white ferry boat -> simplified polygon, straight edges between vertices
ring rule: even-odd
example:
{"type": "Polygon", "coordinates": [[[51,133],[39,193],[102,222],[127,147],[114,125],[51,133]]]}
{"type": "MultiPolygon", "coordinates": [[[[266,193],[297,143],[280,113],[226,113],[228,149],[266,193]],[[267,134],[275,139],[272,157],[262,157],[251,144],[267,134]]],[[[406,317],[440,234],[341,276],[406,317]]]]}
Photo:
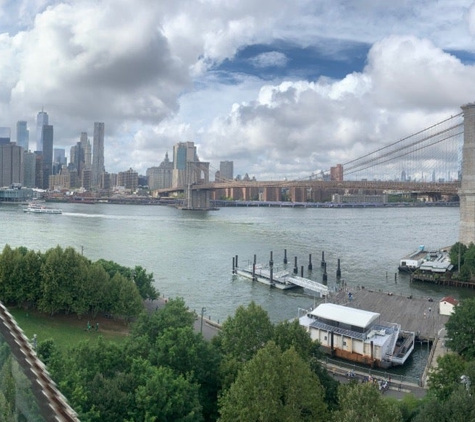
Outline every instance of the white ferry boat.
{"type": "Polygon", "coordinates": [[[62,214],[62,210],[57,208],[51,208],[40,204],[30,203],[27,207],[22,210],[27,213],[48,214],[62,214]]]}

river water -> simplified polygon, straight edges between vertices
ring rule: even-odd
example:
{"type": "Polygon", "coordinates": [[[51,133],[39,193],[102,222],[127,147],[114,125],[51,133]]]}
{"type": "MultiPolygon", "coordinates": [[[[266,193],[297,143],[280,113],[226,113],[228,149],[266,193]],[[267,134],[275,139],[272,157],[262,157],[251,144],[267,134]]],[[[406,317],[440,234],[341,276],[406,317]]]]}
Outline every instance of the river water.
{"type": "Polygon", "coordinates": [[[341,259],[342,277],[350,288],[360,285],[370,288],[408,295],[439,298],[447,294],[462,297],[473,293],[469,291],[444,288],[427,284],[410,284],[407,276],[399,275],[396,284],[394,278],[401,257],[422,245],[428,248],[438,248],[454,244],[458,240],[459,207],[443,207],[356,208],[352,209],[305,208],[231,207],[209,212],[185,211],[166,206],[148,206],[93,204],[61,204],[63,215],[38,215],[23,213],[20,206],[0,206],[0,248],[7,244],[13,247],[24,246],[31,249],[44,251],[57,245],[74,247],[92,260],[103,258],[130,267],[140,265],[153,273],[157,289],[167,297],[183,297],[190,308],[199,311],[205,306],[205,315],[221,322],[240,305],[246,305],[252,300],[266,309],[273,322],[296,317],[299,308],[306,308],[314,303],[313,297],[301,289],[283,291],[231,275],[232,258],[238,254],[240,266],[247,265],[257,254],[257,262],[267,263],[272,250],[276,271],[283,266],[284,249],[288,250],[289,268],[293,268],[294,256],[298,257],[298,267],[305,266],[304,276],[318,281],[322,280],[320,265],[322,250],[327,261],[328,281],[329,287],[336,287],[337,258],[341,259]],[[313,273],[307,274],[308,254],[312,254],[313,273]]]}

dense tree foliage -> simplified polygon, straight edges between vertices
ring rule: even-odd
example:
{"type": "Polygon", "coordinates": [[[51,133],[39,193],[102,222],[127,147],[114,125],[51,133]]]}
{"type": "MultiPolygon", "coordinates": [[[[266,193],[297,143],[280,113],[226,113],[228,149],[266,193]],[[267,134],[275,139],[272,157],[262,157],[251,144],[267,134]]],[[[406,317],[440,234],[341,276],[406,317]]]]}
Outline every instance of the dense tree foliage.
{"type": "Polygon", "coordinates": [[[475,298],[470,298],[462,301],[455,309],[449,320],[446,324],[447,335],[448,339],[446,343],[448,347],[462,356],[469,359],[475,359],[475,298]]]}
{"type": "Polygon", "coordinates": [[[273,342],[269,342],[247,363],[239,373],[236,380],[220,399],[220,421],[224,422],[239,421],[252,421],[273,422],[286,421],[290,422],[319,421],[324,421],[328,418],[323,390],[318,378],[311,370],[309,364],[302,359],[292,347],[284,352],[273,342]]]}
{"type": "Polygon", "coordinates": [[[144,300],[148,299],[153,300],[158,298],[159,294],[155,287],[153,285],[154,280],[153,277],[153,273],[147,273],[145,269],[139,265],[132,269],[127,267],[122,266],[112,261],[107,261],[102,259],[98,261],[112,279],[118,272],[122,276],[128,279],[133,280],[139,291],[140,295],[144,300]]]}
{"type": "Polygon", "coordinates": [[[341,385],[339,389],[339,396],[340,410],[333,413],[333,421],[338,422],[370,421],[377,422],[395,422],[402,421],[402,415],[398,405],[392,401],[386,400],[379,392],[377,386],[371,383],[360,384],[350,383],[349,384],[341,385]]]}
{"type": "Polygon", "coordinates": [[[475,399],[473,394],[469,395],[464,387],[459,385],[457,389],[452,392],[446,400],[440,400],[434,397],[431,397],[423,403],[417,415],[413,420],[415,422],[424,422],[428,421],[441,422],[466,422],[475,420],[475,399]]]}
{"type": "Polygon", "coordinates": [[[22,247],[14,249],[7,245],[0,255],[0,300],[8,304],[20,304],[24,306],[36,308],[40,311],[53,315],[59,312],[76,314],[80,317],[88,314],[94,317],[101,311],[127,320],[138,315],[143,308],[142,300],[156,298],[158,293],[153,286],[153,275],[147,273],[142,267],[138,266],[131,270],[109,261],[100,261],[93,263],[70,247],[64,249],[58,246],[48,250],[44,253],[32,251],[22,247]]]}

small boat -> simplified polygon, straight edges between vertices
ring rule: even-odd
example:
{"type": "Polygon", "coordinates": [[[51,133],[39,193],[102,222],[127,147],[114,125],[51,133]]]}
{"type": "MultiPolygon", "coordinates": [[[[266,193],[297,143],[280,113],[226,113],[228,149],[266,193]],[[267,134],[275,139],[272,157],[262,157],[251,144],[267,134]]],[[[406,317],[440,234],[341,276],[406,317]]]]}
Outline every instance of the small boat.
{"type": "Polygon", "coordinates": [[[43,205],[34,203],[30,203],[27,207],[23,209],[23,211],[28,213],[47,214],[62,214],[62,210],[57,208],[53,208],[47,207],[43,205]]]}

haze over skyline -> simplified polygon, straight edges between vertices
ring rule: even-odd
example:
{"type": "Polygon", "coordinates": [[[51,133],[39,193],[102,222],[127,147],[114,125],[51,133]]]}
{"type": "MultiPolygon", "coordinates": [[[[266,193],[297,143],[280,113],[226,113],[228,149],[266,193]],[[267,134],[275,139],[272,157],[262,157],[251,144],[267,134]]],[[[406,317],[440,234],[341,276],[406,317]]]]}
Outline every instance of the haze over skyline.
{"type": "Polygon", "coordinates": [[[462,104],[475,101],[475,2],[471,0],[399,2],[325,0],[217,1],[86,0],[79,2],[36,0],[0,0],[0,125],[12,128],[12,140],[16,139],[15,127],[17,120],[27,120],[30,131],[30,149],[34,149],[35,116],[44,107],[54,128],[54,147],[67,149],[79,141],[80,132],[86,131],[92,141],[94,122],[105,122],[104,161],[107,172],[117,172],[132,168],[142,174],[148,168],[159,164],[177,142],[195,141],[200,159],[218,167],[219,161],[233,160],[235,174],[247,173],[260,179],[299,178],[350,160],[458,113],[462,104]]]}

